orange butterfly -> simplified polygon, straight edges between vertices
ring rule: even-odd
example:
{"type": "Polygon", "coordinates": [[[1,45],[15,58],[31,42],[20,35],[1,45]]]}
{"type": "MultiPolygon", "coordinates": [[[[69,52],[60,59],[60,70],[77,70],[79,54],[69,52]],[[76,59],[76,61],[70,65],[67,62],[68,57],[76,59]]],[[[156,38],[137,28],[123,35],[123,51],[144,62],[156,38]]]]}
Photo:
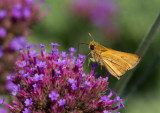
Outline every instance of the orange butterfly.
{"type": "Polygon", "coordinates": [[[95,42],[93,38],[89,32],[89,34],[93,40],[89,44],[90,53],[89,54],[91,53],[92,57],[92,58],[89,59],[89,64],[91,59],[92,62],[96,62],[100,64],[101,65],[101,69],[102,69],[102,65],[106,67],[106,68],[110,73],[111,74],[117,78],[118,79],[120,79],[120,75],[121,77],[126,71],[131,69],[135,67],[138,63],[140,59],[140,57],[134,54],[127,53],[114,50],[111,49],[103,46],[101,45],[97,42],[95,42]]]}

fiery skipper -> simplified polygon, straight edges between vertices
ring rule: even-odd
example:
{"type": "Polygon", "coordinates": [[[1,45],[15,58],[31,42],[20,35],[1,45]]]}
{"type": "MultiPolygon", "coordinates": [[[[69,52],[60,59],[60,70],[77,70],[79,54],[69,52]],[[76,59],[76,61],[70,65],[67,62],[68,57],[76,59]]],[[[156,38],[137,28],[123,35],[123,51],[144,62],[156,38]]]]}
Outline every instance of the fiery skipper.
{"type": "Polygon", "coordinates": [[[93,38],[89,32],[89,34],[93,41],[90,42],[89,45],[90,52],[89,55],[91,52],[92,58],[89,59],[89,64],[91,59],[92,62],[96,62],[100,64],[101,66],[101,70],[103,65],[104,67],[105,65],[105,67],[110,73],[111,74],[119,80],[120,79],[120,75],[121,77],[126,71],[131,69],[135,67],[139,61],[140,59],[140,57],[134,54],[127,53],[114,50],[111,49],[103,46],[101,45],[97,42],[95,42],[93,38]]]}

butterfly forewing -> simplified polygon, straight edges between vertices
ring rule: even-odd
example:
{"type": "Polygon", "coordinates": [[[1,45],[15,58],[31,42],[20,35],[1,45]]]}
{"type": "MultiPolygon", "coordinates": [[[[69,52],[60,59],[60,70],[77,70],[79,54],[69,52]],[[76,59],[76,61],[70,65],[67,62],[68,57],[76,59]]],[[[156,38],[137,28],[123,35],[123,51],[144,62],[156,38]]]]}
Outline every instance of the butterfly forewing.
{"type": "Polygon", "coordinates": [[[138,63],[140,59],[140,57],[134,54],[127,53],[114,50],[113,50],[109,48],[105,48],[109,51],[108,52],[116,56],[117,57],[121,58],[122,60],[123,61],[127,63],[129,67],[129,69],[131,69],[135,67],[138,63]]]}
{"type": "Polygon", "coordinates": [[[136,55],[128,53],[121,52],[117,51],[107,48],[106,47],[106,51],[101,53],[100,55],[104,65],[112,75],[119,79],[119,77],[123,75],[126,71],[131,69],[138,63],[139,59],[140,58],[136,55]]]}

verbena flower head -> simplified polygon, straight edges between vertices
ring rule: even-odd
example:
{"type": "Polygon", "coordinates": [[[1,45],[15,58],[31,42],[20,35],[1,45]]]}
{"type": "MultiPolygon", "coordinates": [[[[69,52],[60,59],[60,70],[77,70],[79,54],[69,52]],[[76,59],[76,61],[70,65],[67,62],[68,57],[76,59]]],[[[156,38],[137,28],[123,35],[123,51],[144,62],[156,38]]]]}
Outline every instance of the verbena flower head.
{"type": "Polygon", "coordinates": [[[72,7],[72,11],[71,11],[75,16],[89,21],[90,23],[99,28],[105,33],[112,34],[112,37],[116,32],[117,34],[118,26],[114,23],[116,23],[117,9],[117,4],[112,1],[114,0],[73,0],[72,7]]]}
{"type": "Polygon", "coordinates": [[[0,0],[0,34],[0,38],[5,38],[10,37],[10,34],[14,34],[14,36],[21,35],[26,36],[28,34],[29,28],[32,25],[36,23],[40,20],[45,16],[46,16],[47,12],[46,10],[44,13],[41,13],[40,8],[41,10],[42,4],[43,3],[37,0],[0,0]]]}
{"type": "MultiPolygon", "coordinates": [[[[44,45],[40,43],[41,49],[41,54],[35,50],[31,51],[30,48],[27,48],[27,55],[21,51],[22,56],[22,60],[16,61],[15,73],[8,76],[7,79],[14,84],[13,89],[11,94],[16,97],[17,97],[18,101],[13,101],[13,105],[9,105],[4,102],[4,96],[0,102],[5,105],[9,107],[12,113],[16,113],[20,112],[27,113],[67,113],[65,112],[74,113],[94,113],[92,112],[99,113],[109,113],[120,108],[125,106],[122,103],[122,99],[114,92],[108,88],[108,77],[103,78],[99,77],[97,80],[94,75],[93,77],[95,65],[94,64],[91,73],[87,74],[83,73],[83,63],[85,56],[80,54],[77,59],[73,54],[77,50],[73,48],[69,48],[70,53],[68,54],[63,52],[59,52],[54,45],[52,51],[53,52],[46,54],[44,52],[44,45]],[[107,90],[109,95],[105,95],[107,90]],[[114,106],[113,104],[118,104],[114,106]]],[[[55,44],[58,45],[60,44],[55,44]]]]}
{"type": "Polygon", "coordinates": [[[20,50],[18,49],[26,47],[27,43],[27,41],[26,39],[29,35],[30,31],[29,31],[31,26],[37,23],[47,15],[48,11],[49,10],[46,10],[42,12],[41,11],[43,5],[43,1],[41,0],[0,0],[0,78],[1,76],[0,83],[0,94],[9,92],[5,89],[5,84],[7,88],[11,89],[10,88],[8,84],[12,84],[9,82],[8,81],[7,85],[5,79],[7,75],[13,71],[13,66],[15,61],[18,56],[15,54],[15,50],[20,50]]]}

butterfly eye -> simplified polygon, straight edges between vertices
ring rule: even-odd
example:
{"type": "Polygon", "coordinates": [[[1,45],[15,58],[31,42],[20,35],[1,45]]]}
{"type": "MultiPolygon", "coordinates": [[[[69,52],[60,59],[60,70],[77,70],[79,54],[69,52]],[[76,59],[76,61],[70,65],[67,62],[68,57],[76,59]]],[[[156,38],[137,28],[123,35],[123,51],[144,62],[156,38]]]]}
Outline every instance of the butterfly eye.
{"type": "Polygon", "coordinates": [[[95,46],[94,45],[90,45],[90,50],[94,50],[95,46]]]}

